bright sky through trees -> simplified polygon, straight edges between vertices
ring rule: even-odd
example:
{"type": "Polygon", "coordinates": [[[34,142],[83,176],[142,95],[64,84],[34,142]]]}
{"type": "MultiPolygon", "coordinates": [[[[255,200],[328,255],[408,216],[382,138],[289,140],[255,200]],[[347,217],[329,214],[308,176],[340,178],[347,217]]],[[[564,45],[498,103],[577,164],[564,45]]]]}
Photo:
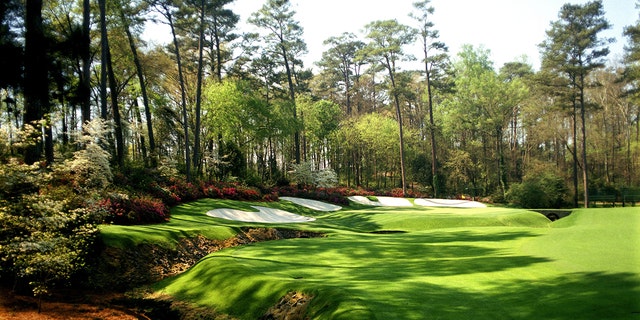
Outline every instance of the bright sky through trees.
{"type": "MultiPolygon", "coordinates": [[[[432,0],[431,4],[435,8],[434,19],[435,27],[441,34],[440,40],[446,43],[454,55],[463,44],[482,45],[491,50],[496,68],[525,54],[537,70],[539,66],[539,51],[537,45],[543,41],[550,22],[556,20],[561,7],[565,3],[584,3],[588,1],[564,0],[432,0]]],[[[325,49],[321,42],[331,36],[336,36],[346,31],[358,34],[366,24],[374,20],[397,19],[402,23],[410,25],[414,23],[407,15],[413,10],[412,3],[417,0],[325,0],[321,1],[305,0],[292,0],[293,8],[297,11],[296,18],[304,28],[309,53],[306,58],[306,67],[312,67],[311,63],[318,61],[325,49]]],[[[617,38],[617,43],[611,47],[612,58],[621,53],[625,41],[622,37],[622,29],[636,21],[638,14],[633,0],[604,0],[603,4],[606,12],[606,17],[613,26],[606,36],[617,38]]],[[[233,9],[245,21],[249,14],[259,9],[265,1],[255,0],[236,0],[233,9]]],[[[416,56],[420,56],[416,45],[416,56]]]]}
{"type": "MultiPolygon", "coordinates": [[[[561,6],[566,3],[581,4],[589,1],[581,0],[432,0],[431,4],[435,8],[434,19],[435,27],[441,34],[440,40],[448,45],[453,57],[463,44],[482,45],[491,51],[491,57],[497,68],[524,55],[528,56],[528,62],[538,69],[540,65],[540,56],[538,46],[546,37],[545,32],[550,26],[550,22],[557,20],[561,6]]],[[[326,48],[322,45],[323,41],[332,36],[337,36],[345,32],[352,32],[362,36],[360,32],[366,24],[375,20],[397,19],[402,23],[414,26],[414,22],[407,16],[413,9],[412,3],[417,0],[395,0],[391,2],[384,0],[292,0],[293,9],[297,12],[295,17],[304,29],[304,36],[309,52],[304,58],[306,67],[316,67],[312,64],[318,61],[326,48]]],[[[603,35],[616,38],[616,43],[612,45],[610,59],[617,60],[621,57],[626,40],[622,36],[623,28],[634,23],[639,18],[634,0],[603,0],[606,17],[614,27],[603,35]]],[[[259,0],[236,0],[231,6],[232,10],[241,16],[240,28],[245,32],[251,30],[252,26],[247,25],[246,21],[250,14],[260,9],[265,1],[259,0]]],[[[147,32],[147,38],[164,41],[163,28],[155,28],[158,32],[147,32]]],[[[420,49],[417,44],[413,52],[415,56],[420,57],[420,49]]],[[[411,69],[420,69],[420,64],[417,65],[411,69]]]]}

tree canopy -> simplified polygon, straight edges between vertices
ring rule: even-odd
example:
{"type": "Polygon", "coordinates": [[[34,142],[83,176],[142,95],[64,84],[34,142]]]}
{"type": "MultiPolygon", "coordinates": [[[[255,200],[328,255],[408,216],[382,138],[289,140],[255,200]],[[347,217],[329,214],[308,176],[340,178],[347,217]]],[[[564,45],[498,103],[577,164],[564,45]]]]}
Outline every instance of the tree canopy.
{"type": "Polygon", "coordinates": [[[72,153],[83,146],[76,134],[87,120],[101,117],[111,129],[104,146],[115,172],[137,164],[153,169],[170,160],[184,177],[194,181],[212,177],[266,186],[286,182],[292,163],[311,162],[315,169],[333,168],[341,185],[380,188],[419,189],[436,196],[476,195],[502,201],[511,187],[542,171],[554,172],[568,187],[568,203],[589,203],[588,191],[617,190],[620,194],[640,183],[637,158],[640,132],[638,121],[638,24],[625,27],[627,43],[624,59],[607,66],[610,39],[601,35],[609,26],[601,0],[559,7],[557,20],[550,22],[544,42],[540,44],[542,65],[533,67],[522,58],[496,67],[487,49],[465,45],[457,56],[450,56],[433,21],[439,13],[430,0],[416,2],[410,15],[413,23],[407,26],[390,17],[323,39],[325,51],[312,70],[303,65],[307,44],[293,4],[285,0],[269,0],[250,17],[240,17],[233,9],[231,0],[211,1],[144,0],[124,3],[100,1],[96,4],[8,0],[0,5],[0,46],[2,50],[0,85],[0,129],[5,141],[1,161],[18,158],[27,163],[40,163],[46,167],[71,158],[72,153]],[[145,43],[142,30],[159,23],[169,25],[169,42],[164,44],[145,43]],[[377,129],[387,128],[389,119],[397,121],[397,139],[393,141],[377,129]],[[246,170],[225,174],[231,152],[246,170]],[[404,60],[421,60],[419,70],[403,70],[404,60]],[[253,26],[250,33],[238,23],[244,18],[253,26]],[[32,137],[17,134],[30,125],[32,137]],[[422,52],[417,58],[407,52],[422,52]]]}

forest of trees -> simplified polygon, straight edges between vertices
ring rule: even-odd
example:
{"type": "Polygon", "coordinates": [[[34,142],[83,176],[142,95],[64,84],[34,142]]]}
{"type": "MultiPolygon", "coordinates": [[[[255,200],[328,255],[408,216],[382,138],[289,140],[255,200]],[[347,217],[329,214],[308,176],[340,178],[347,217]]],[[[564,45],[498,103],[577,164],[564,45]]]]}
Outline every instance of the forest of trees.
{"type": "Polygon", "coordinates": [[[594,193],[621,193],[640,185],[640,22],[626,28],[618,41],[625,41],[625,55],[620,62],[608,57],[610,40],[601,32],[610,28],[601,0],[561,7],[556,21],[550,23],[545,41],[539,44],[542,64],[535,67],[521,60],[494,67],[488,49],[466,46],[455,56],[449,55],[446,43],[441,42],[431,16],[437,13],[427,0],[415,2],[410,26],[394,20],[371,21],[360,34],[348,31],[325,40],[326,50],[314,68],[302,64],[307,48],[303,31],[289,0],[265,0],[263,7],[246,19],[259,33],[249,33],[239,28],[240,17],[229,8],[233,0],[161,0],[109,1],[7,0],[0,2],[0,108],[1,162],[18,157],[23,163],[50,166],[70,158],[82,147],[83,124],[93,119],[105,119],[109,130],[104,147],[109,153],[114,172],[130,166],[160,167],[173,166],[189,181],[202,180],[237,181],[251,185],[272,186],[289,183],[293,164],[310,163],[315,170],[333,169],[340,185],[373,189],[416,189],[440,197],[466,195],[487,197],[502,202],[512,189],[540,178],[560,182],[574,207],[594,193]],[[140,35],[150,23],[169,25],[168,44],[149,46],[140,35]],[[406,52],[413,47],[421,48],[421,70],[401,70],[401,62],[413,58],[406,52]],[[23,144],[27,137],[38,143],[23,144]]]}

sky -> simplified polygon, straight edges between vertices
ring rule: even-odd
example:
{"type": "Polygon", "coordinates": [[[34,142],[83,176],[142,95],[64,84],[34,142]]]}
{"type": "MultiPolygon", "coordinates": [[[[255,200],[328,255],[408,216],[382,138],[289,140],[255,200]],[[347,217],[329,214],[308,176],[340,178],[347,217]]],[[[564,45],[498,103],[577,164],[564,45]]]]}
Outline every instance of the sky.
{"type": "MultiPolygon", "coordinates": [[[[523,57],[537,70],[540,65],[540,55],[538,45],[545,40],[551,22],[557,20],[560,9],[564,3],[580,4],[588,2],[584,0],[432,0],[431,4],[435,10],[433,17],[434,28],[440,32],[439,40],[447,44],[451,56],[455,57],[462,45],[468,44],[489,49],[496,69],[500,68],[504,63],[519,60],[523,57]]],[[[367,23],[377,20],[397,19],[401,23],[416,27],[416,22],[407,15],[414,10],[412,4],[415,0],[291,0],[292,7],[296,12],[295,18],[304,29],[304,38],[308,48],[308,53],[302,57],[306,68],[313,68],[326,49],[322,42],[332,36],[338,36],[345,32],[351,32],[364,39],[363,29],[367,23]]],[[[635,0],[603,0],[605,16],[613,27],[602,35],[615,38],[617,42],[610,46],[611,52],[609,59],[620,60],[627,40],[622,34],[624,27],[634,24],[638,21],[640,10],[635,8],[635,0]]],[[[243,32],[251,30],[252,26],[246,24],[247,18],[262,7],[266,0],[237,0],[229,7],[240,16],[241,21],[239,26],[243,32]]],[[[420,45],[418,40],[415,45],[405,47],[406,51],[420,57],[420,45]]],[[[404,65],[404,69],[422,69],[418,61],[404,65]]]]}

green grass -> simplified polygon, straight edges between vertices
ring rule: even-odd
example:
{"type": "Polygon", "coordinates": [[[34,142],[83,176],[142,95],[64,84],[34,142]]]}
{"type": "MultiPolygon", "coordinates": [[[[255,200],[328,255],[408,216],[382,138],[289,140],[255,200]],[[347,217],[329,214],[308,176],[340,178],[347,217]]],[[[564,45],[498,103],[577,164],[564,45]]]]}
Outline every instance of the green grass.
{"type": "Polygon", "coordinates": [[[207,199],[186,204],[173,208],[171,220],[167,223],[141,226],[131,226],[105,225],[100,228],[102,238],[104,243],[109,246],[121,248],[133,246],[144,243],[164,244],[168,246],[173,246],[181,237],[193,237],[197,235],[202,235],[211,239],[218,239],[222,240],[232,237],[237,234],[238,228],[231,225],[224,225],[212,223],[212,218],[206,216],[206,212],[212,209],[219,208],[232,208],[250,211],[255,211],[248,203],[234,201],[207,199]]]}
{"type": "MultiPolygon", "coordinates": [[[[499,208],[466,209],[428,208],[372,208],[356,206],[331,213],[316,212],[283,202],[268,205],[318,218],[315,222],[281,227],[323,231],[329,235],[325,238],[295,239],[265,242],[225,250],[209,255],[185,273],[153,285],[156,291],[245,319],[256,319],[289,291],[301,291],[314,295],[308,314],[316,319],[640,319],[640,208],[624,208],[579,210],[568,217],[552,223],[539,214],[523,210],[499,208]],[[396,233],[375,234],[382,229],[396,233]]],[[[206,200],[175,208],[171,223],[153,226],[149,234],[181,236],[180,227],[186,227],[193,232],[207,232],[221,237],[245,224],[206,217],[204,213],[211,208],[223,206],[242,208],[246,203],[206,200]]]]}

